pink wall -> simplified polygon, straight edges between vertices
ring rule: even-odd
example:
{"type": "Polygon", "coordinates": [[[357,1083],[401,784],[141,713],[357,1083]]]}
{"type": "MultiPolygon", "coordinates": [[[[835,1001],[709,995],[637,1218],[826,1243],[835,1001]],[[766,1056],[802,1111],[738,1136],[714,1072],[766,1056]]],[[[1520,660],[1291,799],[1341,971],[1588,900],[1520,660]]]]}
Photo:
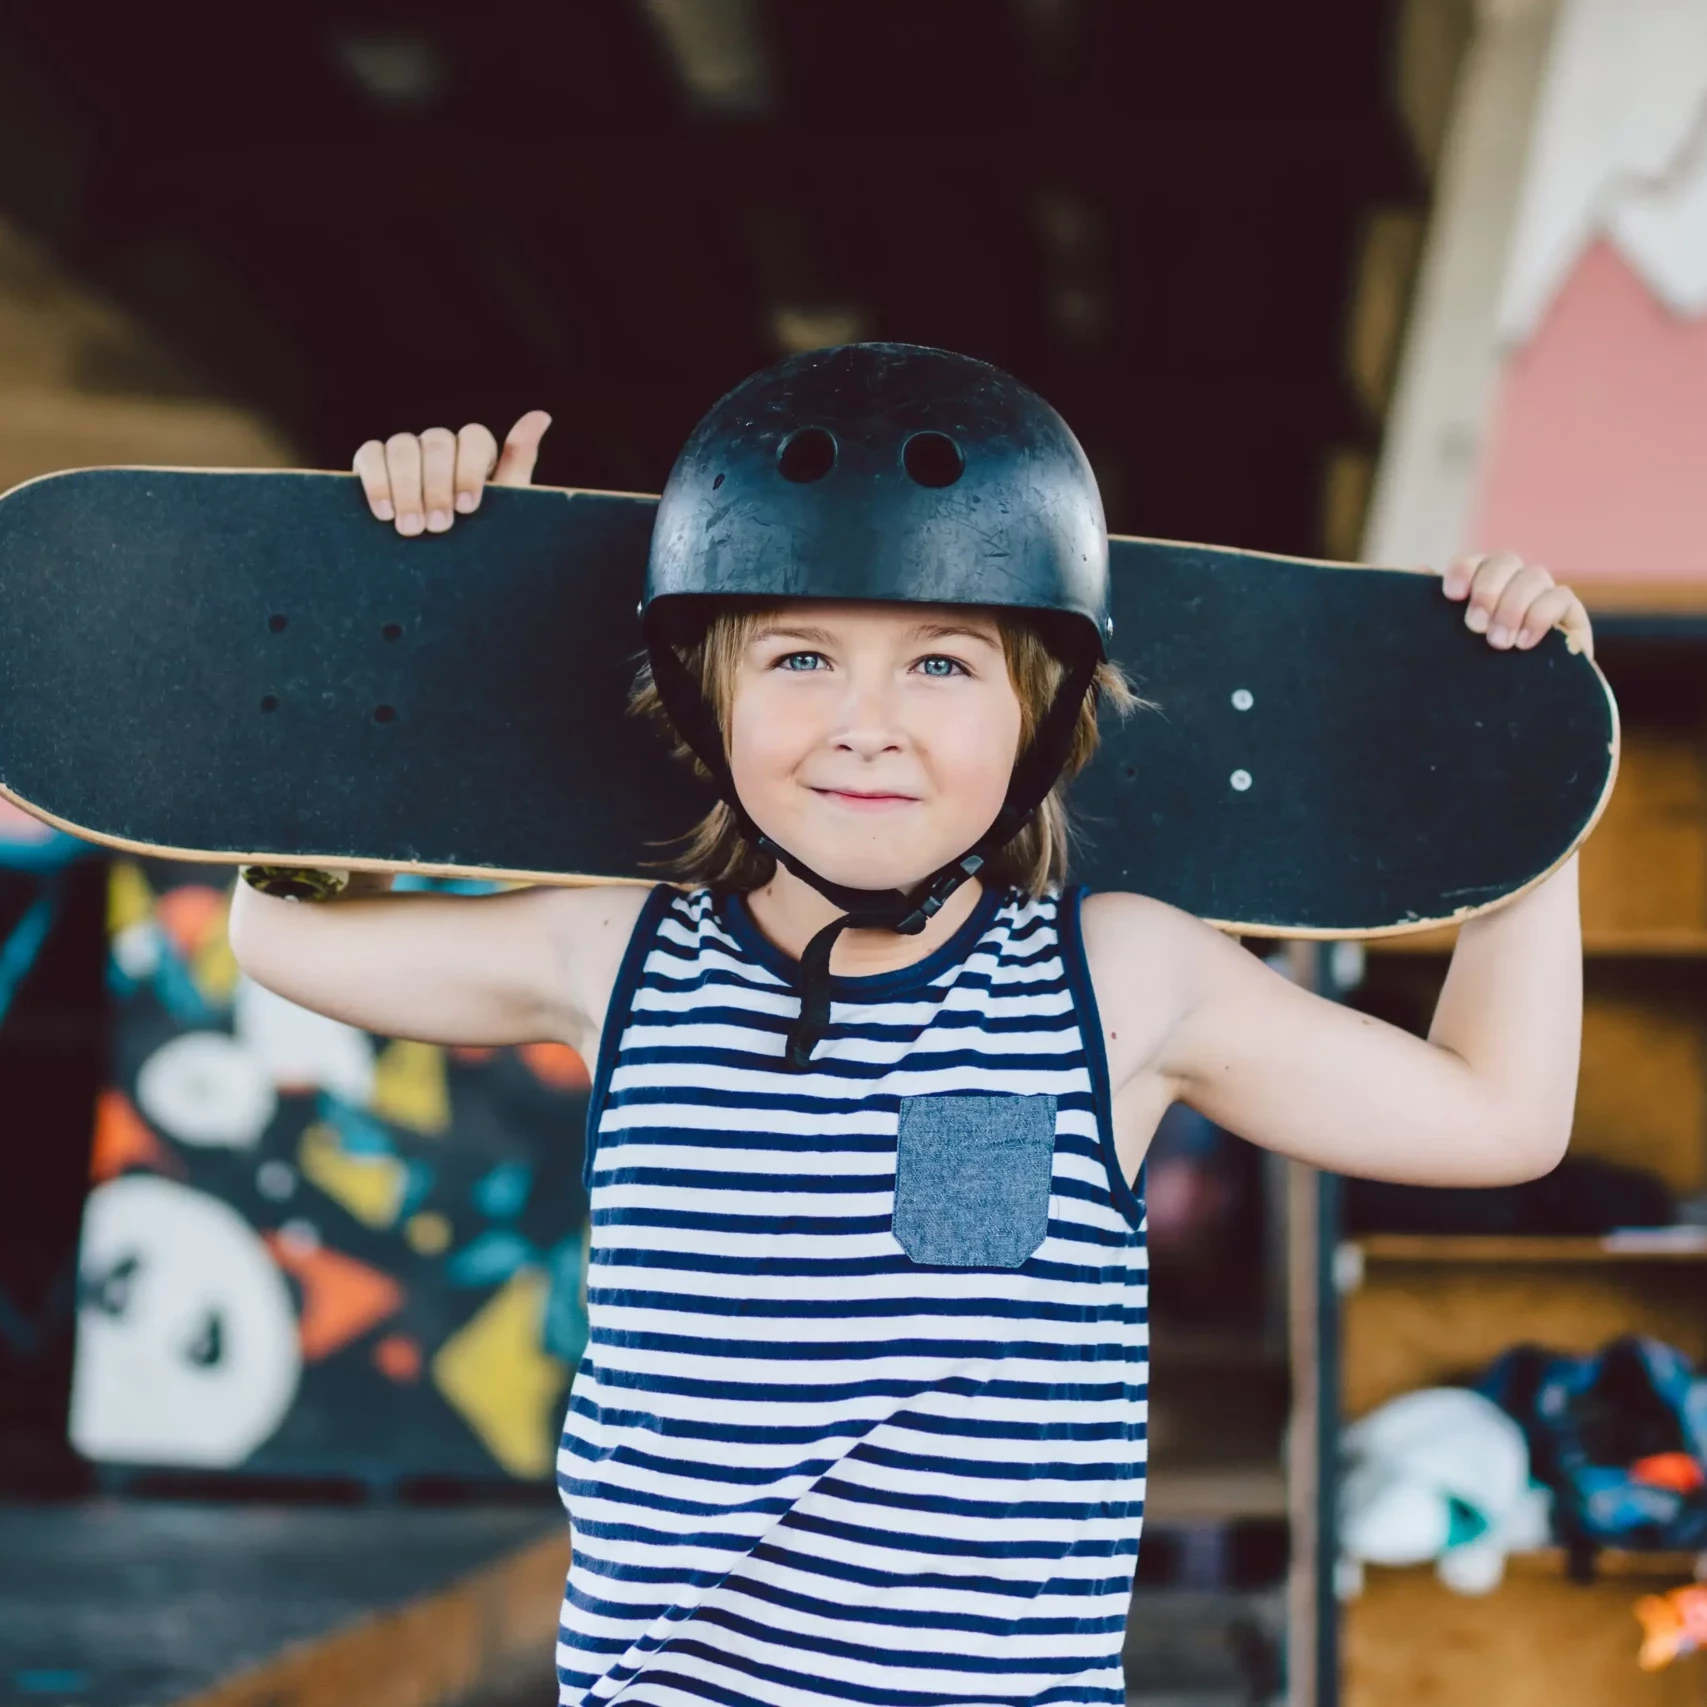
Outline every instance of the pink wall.
{"type": "Polygon", "coordinates": [[[1501,379],[1470,539],[1475,549],[1513,549],[1567,580],[1707,580],[1707,316],[1681,321],[1660,303],[1614,247],[1601,240],[1585,251],[1530,342],[1509,358],[1501,379]]]}

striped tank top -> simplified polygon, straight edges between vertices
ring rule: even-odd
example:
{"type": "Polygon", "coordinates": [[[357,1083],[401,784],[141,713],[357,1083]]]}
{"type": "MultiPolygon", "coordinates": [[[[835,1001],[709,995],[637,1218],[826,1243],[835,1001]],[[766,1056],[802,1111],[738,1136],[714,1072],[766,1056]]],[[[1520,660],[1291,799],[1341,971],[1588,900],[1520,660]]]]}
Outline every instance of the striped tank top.
{"type": "Polygon", "coordinates": [[[785,1034],[800,1008],[795,963],[762,936],[741,896],[659,887],[640,916],[613,993],[589,1109],[589,1340],[573,1384],[557,1468],[573,1545],[556,1655],[562,1703],[662,1707],[968,1707],[1124,1701],[1120,1653],[1141,1528],[1146,1467],[1147,1273],[1142,1207],[1115,1162],[1107,1071],[1078,926],[1079,899],[987,889],[952,938],[909,968],[832,981],[831,1026],[804,1073],[784,1065],[785,1034]]]}

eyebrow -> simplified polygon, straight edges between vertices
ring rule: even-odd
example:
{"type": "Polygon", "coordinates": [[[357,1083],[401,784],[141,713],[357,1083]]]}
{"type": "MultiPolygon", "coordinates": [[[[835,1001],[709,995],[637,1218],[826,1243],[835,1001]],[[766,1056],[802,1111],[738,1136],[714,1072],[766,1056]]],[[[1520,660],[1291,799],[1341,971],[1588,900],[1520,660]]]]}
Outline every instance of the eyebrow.
{"type": "MultiPolygon", "coordinates": [[[[962,637],[980,642],[993,648],[999,645],[998,639],[979,629],[970,626],[944,623],[919,624],[908,631],[908,639],[914,641],[962,637]]],[[[820,627],[777,624],[765,624],[752,637],[754,642],[780,638],[792,639],[815,645],[829,645],[836,639],[830,631],[820,627]]]]}
{"type": "Polygon", "coordinates": [[[1000,646],[999,637],[991,635],[988,631],[968,625],[945,623],[920,624],[910,631],[910,638],[925,639],[939,639],[957,637],[965,637],[993,647],[1000,646]]]}

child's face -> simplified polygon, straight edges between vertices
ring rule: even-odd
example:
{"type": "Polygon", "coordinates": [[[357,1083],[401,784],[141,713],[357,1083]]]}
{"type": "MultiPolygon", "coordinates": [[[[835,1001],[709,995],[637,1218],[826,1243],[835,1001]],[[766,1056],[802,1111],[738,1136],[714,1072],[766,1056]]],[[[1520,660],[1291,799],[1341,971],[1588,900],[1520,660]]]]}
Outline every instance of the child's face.
{"type": "Polygon", "coordinates": [[[1021,707],[1009,674],[999,628],[990,615],[963,607],[797,601],[764,621],[750,638],[736,666],[729,738],[731,772],[739,797],[759,827],[829,880],[861,888],[909,887],[972,845],[992,824],[1003,803],[1022,734],[1021,707]]]}

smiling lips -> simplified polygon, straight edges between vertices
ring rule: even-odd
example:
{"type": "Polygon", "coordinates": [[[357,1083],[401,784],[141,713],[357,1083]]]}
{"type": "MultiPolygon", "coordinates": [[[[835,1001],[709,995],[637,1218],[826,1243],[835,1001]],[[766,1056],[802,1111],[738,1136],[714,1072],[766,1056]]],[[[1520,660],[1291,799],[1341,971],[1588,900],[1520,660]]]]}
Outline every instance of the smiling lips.
{"type": "Polygon", "coordinates": [[[814,788],[813,792],[825,798],[856,810],[874,810],[898,807],[916,803],[916,797],[895,793],[860,792],[828,788],[814,788]]]}

